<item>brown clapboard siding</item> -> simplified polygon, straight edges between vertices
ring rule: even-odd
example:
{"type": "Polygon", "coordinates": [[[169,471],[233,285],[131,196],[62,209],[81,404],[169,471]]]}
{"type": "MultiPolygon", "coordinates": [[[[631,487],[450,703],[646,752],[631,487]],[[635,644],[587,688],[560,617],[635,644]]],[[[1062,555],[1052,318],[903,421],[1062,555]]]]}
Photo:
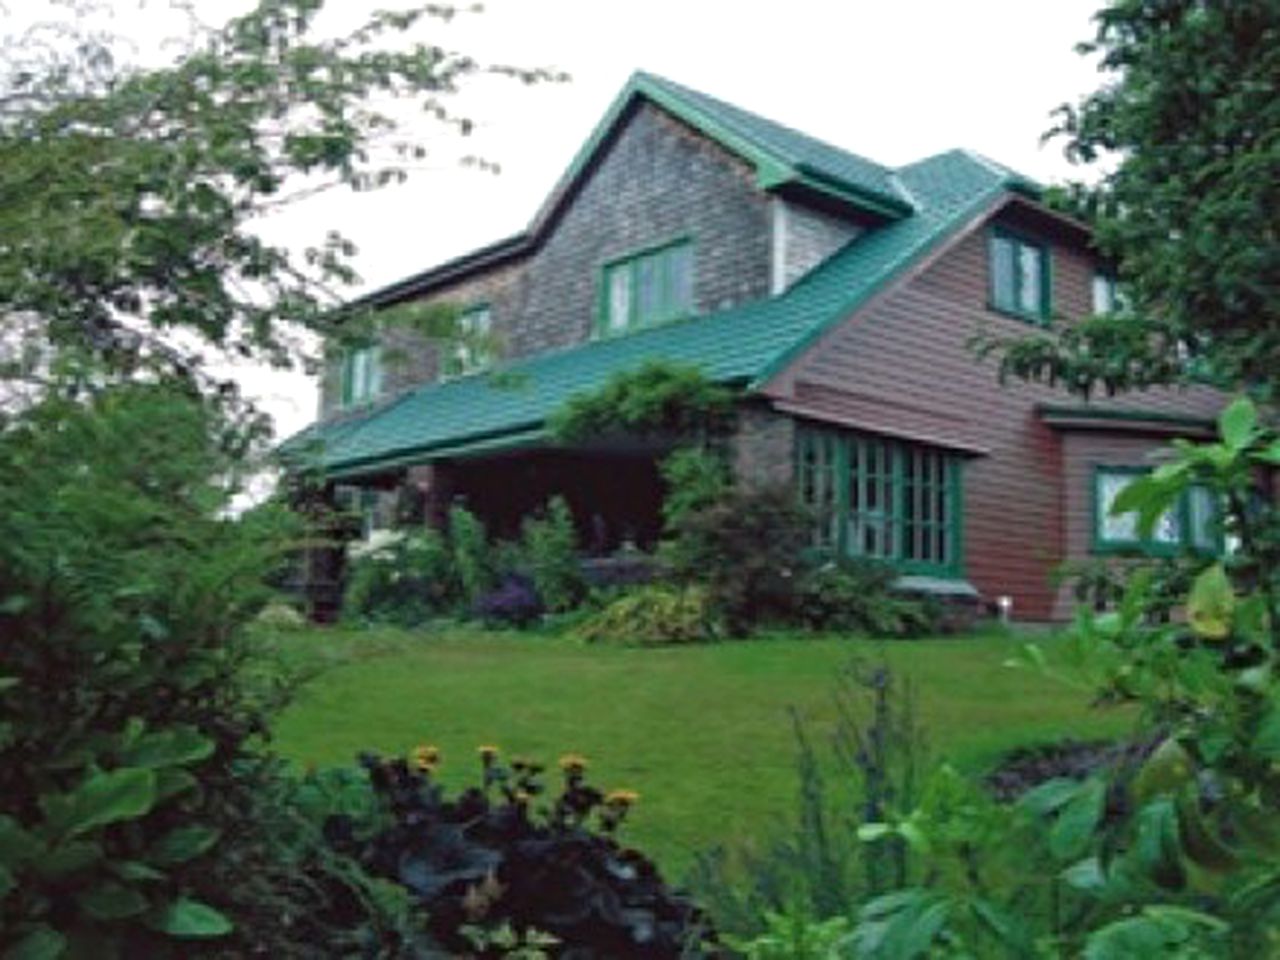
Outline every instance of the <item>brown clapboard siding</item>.
{"type": "MultiPolygon", "coordinates": [[[[1011,595],[1016,616],[1028,619],[1063,618],[1070,607],[1050,582],[1051,570],[1066,557],[1081,559],[1088,556],[1089,479],[1071,456],[1106,438],[1100,449],[1126,463],[1142,464],[1168,437],[1126,435],[1115,437],[1059,433],[1042,422],[1037,405],[1078,403],[1063,391],[1014,381],[999,385],[995,360],[978,361],[969,343],[978,332],[1005,337],[1034,333],[1028,322],[988,308],[988,223],[973,229],[933,256],[933,260],[827,333],[766,388],[781,407],[797,414],[866,430],[936,442],[972,454],[965,465],[963,514],[965,574],[985,596],[1011,595]]],[[[1058,227],[1050,217],[1014,201],[991,220],[1047,243],[1050,249],[1053,313],[1075,319],[1090,312],[1095,262],[1075,230],[1058,227]]],[[[1207,388],[1143,392],[1094,403],[1100,409],[1134,409],[1203,417],[1213,416],[1223,403],[1220,394],[1207,388]]]]}

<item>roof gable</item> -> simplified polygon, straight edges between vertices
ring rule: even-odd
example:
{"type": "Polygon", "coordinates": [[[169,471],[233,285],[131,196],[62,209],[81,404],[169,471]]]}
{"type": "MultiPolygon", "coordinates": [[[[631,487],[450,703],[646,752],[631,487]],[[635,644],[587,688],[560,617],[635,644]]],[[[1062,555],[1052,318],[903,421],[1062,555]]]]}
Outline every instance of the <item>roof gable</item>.
{"type": "Polygon", "coordinates": [[[773,190],[791,186],[807,188],[882,219],[895,219],[911,215],[912,204],[897,185],[891,169],[736,106],[652,74],[638,71],[630,78],[566,170],[533,221],[529,233],[536,235],[553,222],[594,160],[640,98],[648,100],[752,165],[760,189],[773,190]]]}

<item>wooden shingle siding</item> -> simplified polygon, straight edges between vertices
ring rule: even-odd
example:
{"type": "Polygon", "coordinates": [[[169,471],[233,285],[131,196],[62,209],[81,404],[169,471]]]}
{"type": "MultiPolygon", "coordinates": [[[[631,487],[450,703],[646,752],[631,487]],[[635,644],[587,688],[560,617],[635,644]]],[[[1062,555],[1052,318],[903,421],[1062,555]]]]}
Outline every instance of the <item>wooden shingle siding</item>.
{"type": "MultiPolygon", "coordinates": [[[[708,312],[767,297],[770,291],[771,232],[768,197],[756,185],[751,167],[658,107],[643,101],[637,106],[595,162],[542,243],[532,253],[433,292],[427,301],[488,303],[500,354],[514,359],[581,343],[593,336],[600,307],[601,269],[609,261],[679,239],[689,239],[693,250],[693,299],[695,312],[708,312]]],[[[433,347],[399,334],[387,337],[407,358],[384,379],[385,395],[437,379],[438,363],[433,347]]],[[[322,382],[322,417],[337,411],[338,375],[331,363],[322,382]]]]}
{"type": "Polygon", "coordinates": [[[774,201],[773,231],[781,237],[775,237],[775,254],[781,261],[775,268],[778,274],[774,292],[785,290],[859,234],[862,228],[846,219],[778,196],[774,201]]]}
{"type": "MultiPolygon", "coordinates": [[[[1079,402],[1058,389],[1012,381],[1001,387],[994,359],[979,363],[968,343],[978,331],[1000,336],[1032,335],[1037,327],[988,308],[988,230],[985,225],[962,237],[922,270],[833,329],[767,388],[777,402],[852,428],[941,443],[973,453],[964,466],[964,573],[985,596],[1012,595],[1016,616],[1029,619],[1061,617],[1070,611],[1048,582],[1053,567],[1064,557],[1083,558],[1078,524],[1088,524],[1088,483],[1065,469],[1063,436],[1041,422],[1037,404],[1079,402]],[[1080,497],[1085,497],[1084,518],[1080,518],[1080,497]]],[[[1050,246],[1053,312],[1075,318],[1090,312],[1093,261],[1088,252],[1046,232],[1040,238],[1050,246]]],[[[1207,388],[1142,392],[1096,403],[1101,408],[1132,408],[1212,418],[1223,402],[1220,394],[1207,388]]],[[[1125,437],[1119,446],[1136,464],[1168,439],[1125,437]]],[[[1025,221],[1015,221],[1021,233],[1030,229],[1025,221]]]]}

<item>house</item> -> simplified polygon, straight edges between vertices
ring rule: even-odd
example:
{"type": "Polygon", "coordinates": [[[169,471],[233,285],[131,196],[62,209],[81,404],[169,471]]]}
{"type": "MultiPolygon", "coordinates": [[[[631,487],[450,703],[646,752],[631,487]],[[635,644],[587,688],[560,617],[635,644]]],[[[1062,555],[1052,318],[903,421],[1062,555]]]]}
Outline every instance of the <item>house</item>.
{"type": "Polygon", "coordinates": [[[1128,477],[1174,436],[1207,437],[1224,398],[1208,387],[1155,391],[1085,404],[1045,385],[998,382],[994,360],[978,360],[970,343],[975,334],[1031,335],[1052,316],[1078,317],[1112,308],[1116,287],[1082,225],[1047,208],[1035,183],[974,153],[955,149],[893,170],[663,78],[639,72],[623,89],[526,231],[368,294],[361,303],[378,309],[412,301],[458,303],[467,329],[488,335],[445,349],[389,329],[378,346],[349,353],[323,377],[320,421],[290,443],[313,442],[327,479],[388,503],[394,490],[412,490],[432,514],[460,496],[499,533],[554,492],[567,496],[586,542],[604,551],[630,539],[644,544],[656,536],[660,490],[653,448],[602,444],[567,450],[548,441],[544,419],[570,397],[652,357],[693,364],[740,392],[740,422],[732,442],[732,465],[742,483],[790,483],[819,518],[814,544],[838,553],[889,559],[920,587],[1010,598],[1017,618],[1044,620],[1068,617],[1072,599],[1050,579],[1061,561],[1217,543],[1212,501],[1191,496],[1147,544],[1137,541],[1128,519],[1107,516],[1106,505],[1128,477]]]}

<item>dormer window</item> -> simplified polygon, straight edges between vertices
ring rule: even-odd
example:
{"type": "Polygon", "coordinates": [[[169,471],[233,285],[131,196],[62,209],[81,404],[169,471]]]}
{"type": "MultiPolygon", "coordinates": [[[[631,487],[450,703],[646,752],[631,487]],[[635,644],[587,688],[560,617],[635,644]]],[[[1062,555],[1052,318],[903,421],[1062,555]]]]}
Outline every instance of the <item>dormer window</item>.
{"type": "Polygon", "coordinates": [[[990,286],[991,306],[996,310],[1038,322],[1049,319],[1051,303],[1048,250],[1046,246],[1005,230],[996,230],[990,237],[990,286]]]}
{"type": "Polygon", "coordinates": [[[492,364],[494,358],[491,341],[492,321],[490,308],[486,303],[469,307],[459,316],[457,326],[458,339],[448,347],[443,360],[443,374],[447,377],[456,377],[483,370],[492,364]]]}
{"type": "Polygon", "coordinates": [[[692,243],[684,240],[606,264],[603,271],[602,307],[599,328],[601,335],[612,335],[681,318],[692,313],[692,243]]]}
{"type": "Polygon", "coordinates": [[[382,385],[381,354],[380,348],[377,344],[363,347],[350,349],[344,352],[341,373],[341,397],[343,407],[355,406],[373,401],[380,394],[382,385]]]}

